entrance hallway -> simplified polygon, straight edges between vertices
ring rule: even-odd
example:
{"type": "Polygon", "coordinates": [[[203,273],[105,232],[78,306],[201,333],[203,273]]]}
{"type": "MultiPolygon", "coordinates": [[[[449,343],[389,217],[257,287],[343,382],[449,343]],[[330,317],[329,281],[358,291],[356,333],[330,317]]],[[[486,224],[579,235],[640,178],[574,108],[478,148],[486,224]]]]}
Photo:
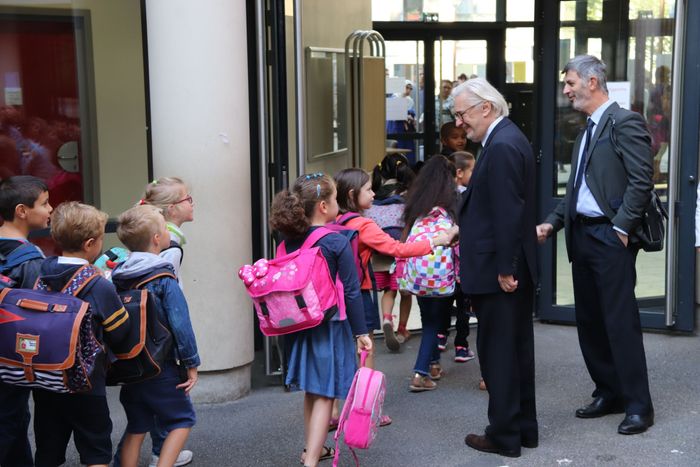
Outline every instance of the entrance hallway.
{"type": "MultiPolygon", "coordinates": [[[[540,445],[536,450],[524,449],[521,459],[510,459],[477,452],[464,446],[465,433],[482,431],[486,423],[487,395],[477,389],[479,376],[478,361],[459,364],[452,362],[454,351],[451,341],[443,358],[446,374],[436,391],[416,394],[408,393],[409,378],[419,343],[419,335],[414,335],[400,354],[389,354],[381,340],[377,342],[377,367],[386,373],[388,380],[385,410],[394,420],[394,424],[381,429],[373,446],[368,451],[358,451],[361,464],[367,466],[555,466],[679,466],[700,465],[700,447],[698,429],[700,425],[700,367],[697,363],[700,352],[700,339],[691,335],[678,336],[648,333],[644,337],[648,361],[651,390],[656,412],[656,424],[645,434],[624,437],[615,433],[622,415],[611,415],[600,419],[582,420],[574,417],[574,410],[588,401],[592,388],[580,352],[574,327],[535,323],[535,332],[540,445]]],[[[195,452],[193,466],[296,466],[303,444],[302,415],[302,393],[285,393],[280,386],[265,386],[262,355],[255,355],[253,393],[238,401],[222,404],[200,404],[196,406],[198,422],[190,437],[187,447],[195,452]]],[[[113,438],[115,445],[125,425],[125,418],[118,400],[118,392],[111,388],[110,403],[114,425],[113,438]]],[[[71,447],[66,465],[78,465],[77,452],[71,447]]],[[[344,449],[341,466],[354,465],[350,452],[344,449]]],[[[476,345],[474,327],[469,342],[476,345]]],[[[333,461],[323,461],[320,466],[331,467],[333,461]]],[[[147,465],[144,447],[141,465],[147,465]]]]}

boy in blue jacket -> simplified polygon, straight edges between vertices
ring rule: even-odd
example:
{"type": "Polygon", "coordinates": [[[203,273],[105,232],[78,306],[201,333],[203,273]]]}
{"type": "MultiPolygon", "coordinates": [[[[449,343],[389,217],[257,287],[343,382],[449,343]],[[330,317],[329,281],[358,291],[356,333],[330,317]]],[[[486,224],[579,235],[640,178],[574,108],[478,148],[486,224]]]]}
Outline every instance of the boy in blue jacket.
{"type": "Polygon", "coordinates": [[[158,465],[173,465],[185,443],[196,420],[194,409],[188,394],[197,383],[197,367],[201,364],[185,298],[174,275],[172,264],[160,258],[159,253],[170,245],[170,236],[164,219],[159,209],[150,205],[141,205],[130,209],[119,216],[117,234],[120,240],[131,252],[127,259],[116,267],[112,275],[112,280],[118,290],[128,290],[145,281],[145,287],[153,294],[162,323],[167,323],[174,340],[173,350],[160,374],[143,382],[124,386],[121,391],[120,400],[125,410],[128,422],[120,455],[122,467],[136,467],[144,437],[153,427],[155,415],[168,434],[160,454],[158,465]],[[186,375],[180,376],[178,365],[186,370],[186,375]]]}
{"type": "MultiPolygon", "coordinates": [[[[39,287],[54,291],[62,291],[72,285],[83,284],[76,296],[89,304],[95,336],[102,346],[114,349],[129,337],[130,325],[129,317],[113,285],[103,277],[91,263],[101,254],[107,215],[91,206],[72,201],[61,204],[55,209],[51,218],[51,236],[63,252],[62,256],[47,258],[41,266],[39,287]]],[[[64,455],[72,434],[82,465],[107,467],[112,457],[111,431],[112,427],[105,389],[106,369],[106,354],[100,351],[89,379],[92,387],[89,391],[72,394],[51,392],[43,389],[34,389],[33,394],[35,405],[34,422],[36,446],[36,467],[63,465],[66,460],[64,455]]]]}
{"type": "MultiPolygon", "coordinates": [[[[32,176],[16,176],[0,181],[0,217],[2,221],[0,228],[0,273],[8,277],[14,282],[16,287],[32,288],[39,274],[39,269],[45,257],[39,248],[27,241],[30,232],[47,228],[52,208],[49,202],[49,194],[47,186],[42,180],[32,176]]],[[[32,467],[34,463],[27,433],[30,420],[28,404],[30,389],[0,382],[0,464],[4,467],[32,467]]]]}

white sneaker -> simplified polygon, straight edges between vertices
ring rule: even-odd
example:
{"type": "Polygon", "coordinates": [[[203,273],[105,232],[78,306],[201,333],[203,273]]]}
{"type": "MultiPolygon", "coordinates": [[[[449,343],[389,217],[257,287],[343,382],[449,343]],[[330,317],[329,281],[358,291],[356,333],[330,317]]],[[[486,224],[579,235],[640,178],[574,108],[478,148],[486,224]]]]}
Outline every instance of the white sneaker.
{"type": "MultiPolygon", "coordinates": [[[[174,465],[176,467],[184,466],[192,462],[193,458],[193,453],[189,450],[182,450],[179,454],[174,465]]],[[[157,467],[158,462],[160,457],[152,454],[149,467],[157,467]]]]}

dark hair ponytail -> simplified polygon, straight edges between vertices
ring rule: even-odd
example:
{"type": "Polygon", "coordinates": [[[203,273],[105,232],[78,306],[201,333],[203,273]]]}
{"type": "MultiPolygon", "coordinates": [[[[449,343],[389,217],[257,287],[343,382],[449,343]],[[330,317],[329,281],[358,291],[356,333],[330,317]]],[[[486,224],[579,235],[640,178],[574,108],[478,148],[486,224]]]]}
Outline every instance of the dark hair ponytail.
{"type": "Polygon", "coordinates": [[[405,192],[409,187],[415,177],[415,175],[409,164],[408,158],[401,154],[387,154],[383,159],[381,163],[374,167],[372,174],[372,188],[375,193],[379,193],[382,185],[386,180],[394,179],[397,181],[395,189],[393,191],[397,194],[405,192]]]}
{"type": "Polygon", "coordinates": [[[433,207],[443,207],[454,220],[454,211],[457,192],[454,179],[456,174],[455,166],[442,155],[434,155],[423,166],[407,194],[404,215],[404,219],[406,227],[405,233],[409,231],[416,220],[428,214],[433,207]]]}
{"type": "Polygon", "coordinates": [[[320,173],[303,175],[297,179],[291,189],[283,190],[276,195],[272,202],[269,223],[271,228],[287,237],[296,238],[302,237],[311,227],[311,220],[317,203],[321,201],[328,201],[334,192],[335,184],[330,176],[320,173]]]}

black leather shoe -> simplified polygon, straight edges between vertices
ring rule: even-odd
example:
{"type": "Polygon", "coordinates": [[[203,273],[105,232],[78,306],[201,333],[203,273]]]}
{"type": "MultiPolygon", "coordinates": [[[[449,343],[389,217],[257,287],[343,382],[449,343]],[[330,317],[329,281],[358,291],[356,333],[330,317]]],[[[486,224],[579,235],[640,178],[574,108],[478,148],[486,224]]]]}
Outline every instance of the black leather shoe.
{"type": "Polygon", "coordinates": [[[506,450],[500,448],[493,443],[484,435],[468,434],[465,438],[465,444],[472,448],[482,452],[498,454],[502,456],[514,458],[520,457],[521,454],[519,450],[506,450]]]}
{"type": "Polygon", "coordinates": [[[601,397],[596,397],[590,404],[576,410],[575,415],[579,418],[596,418],[615,413],[624,413],[624,408],[622,404],[614,400],[601,397]]]}
{"type": "Polygon", "coordinates": [[[653,412],[648,415],[627,415],[618,427],[618,433],[628,435],[643,433],[654,424],[654,414],[653,412]]]}
{"type": "Polygon", "coordinates": [[[538,441],[537,439],[531,440],[521,439],[521,446],[526,448],[533,449],[538,447],[538,441]]]}

